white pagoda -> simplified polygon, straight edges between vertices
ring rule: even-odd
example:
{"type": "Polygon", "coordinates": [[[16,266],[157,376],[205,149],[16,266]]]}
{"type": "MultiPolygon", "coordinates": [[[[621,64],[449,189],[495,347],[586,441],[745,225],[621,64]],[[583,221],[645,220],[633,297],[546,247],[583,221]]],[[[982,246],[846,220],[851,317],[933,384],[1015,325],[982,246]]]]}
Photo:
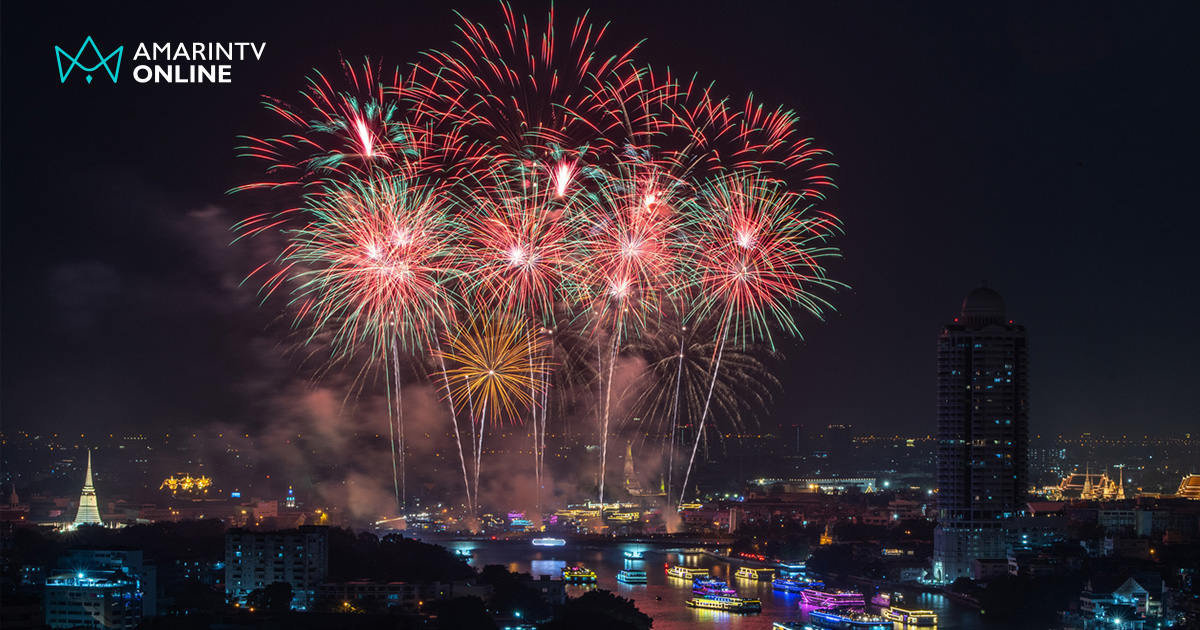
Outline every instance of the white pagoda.
{"type": "Polygon", "coordinates": [[[90,449],[88,450],[88,461],[86,479],[80,498],[78,511],[73,525],[90,524],[102,524],[98,508],[97,500],[93,482],[90,449]]]}

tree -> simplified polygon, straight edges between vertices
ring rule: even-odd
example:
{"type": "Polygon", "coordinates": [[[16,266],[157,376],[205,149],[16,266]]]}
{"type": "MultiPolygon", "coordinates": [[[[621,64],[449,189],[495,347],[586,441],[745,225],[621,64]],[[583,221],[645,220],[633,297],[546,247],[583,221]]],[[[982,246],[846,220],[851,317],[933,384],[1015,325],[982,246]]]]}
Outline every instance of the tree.
{"type": "Polygon", "coordinates": [[[529,574],[509,572],[503,565],[486,565],[480,573],[478,580],[479,584],[492,585],[493,592],[487,603],[489,609],[508,616],[520,616],[525,619],[537,621],[545,620],[551,618],[551,607],[542,597],[540,592],[530,586],[528,582],[532,579],[529,574]]]}
{"type": "Polygon", "coordinates": [[[173,586],[174,604],[171,608],[171,612],[175,614],[210,614],[224,612],[228,607],[225,601],[224,593],[211,586],[204,584],[197,580],[189,579],[181,582],[173,586]]]}
{"type": "Polygon", "coordinates": [[[969,595],[977,590],[974,580],[966,577],[959,577],[950,585],[950,590],[954,592],[969,595]]]}
{"type": "Polygon", "coordinates": [[[577,598],[570,599],[550,623],[542,626],[543,630],[651,630],[652,618],[638,610],[632,601],[618,596],[607,590],[592,590],[577,598]]]}
{"type": "Polygon", "coordinates": [[[460,597],[441,601],[437,607],[437,630],[497,630],[497,626],[488,613],[483,601],[476,597],[460,597]]]}
{"type": "Polygon", "coordinates": [[[293,586],[287,582],[273,582],[265,587],[253,590],[247,596],[247,605],[255,609],[275,613],[287,612],[291,610],[291,604],[293,596],[293,586]]]}

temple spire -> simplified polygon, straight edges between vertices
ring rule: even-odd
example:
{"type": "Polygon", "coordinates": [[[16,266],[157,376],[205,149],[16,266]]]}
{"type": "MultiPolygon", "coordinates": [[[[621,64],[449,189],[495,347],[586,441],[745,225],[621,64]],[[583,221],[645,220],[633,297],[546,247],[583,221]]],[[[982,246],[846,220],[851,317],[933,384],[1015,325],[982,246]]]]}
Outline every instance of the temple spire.
{"type": "Polygon", "coordinates": [[[98,509],[98,504],[93,483],[90,448],[88,451],[88,460],[85,484],[82,490],[79,504],[79,508],[74,523],[75,525],[86,524],[102,524],[98,509]]]}
{"type": "Polygon", "coordinates": [[[93,476],[92,471],[91,452],[89,448],[88,453],[88,460],[86,472],[86,479],[84,489],[85,491],[90,489],[94,492],[93,476]]]}

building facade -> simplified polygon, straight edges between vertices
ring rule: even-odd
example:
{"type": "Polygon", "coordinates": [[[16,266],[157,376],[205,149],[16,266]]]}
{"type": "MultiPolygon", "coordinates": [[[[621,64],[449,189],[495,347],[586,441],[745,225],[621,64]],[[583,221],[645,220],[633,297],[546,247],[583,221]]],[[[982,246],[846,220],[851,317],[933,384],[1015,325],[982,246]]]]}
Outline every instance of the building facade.
{"type": "Polygon", "coordinates": [[[944,327],[939,339],[937,356],[938,418],[937,474],[939,523],[934,536],[933,581],[950,582],[961,577],[971,577],[974,560],[1006,558],[1009,522],[1024,508],[1028,486],[1028,351],[1025,328],[1007,320],[1002,297],[984,284],[967,295],[960,317],[944,327]]]}
{"type": "Polygon", "coordinates": [[[253,590],[265,587],[275,582],[288,582],[293,588],[292,609],[304,611],[310,608],[316,597],[317,587],[326,579],[328,571],[328,528],[321,526],[307,526],[292,530],[259,532],[240,529],[229,530],[226,535],[225,574],[227,599],[234,604],[245,604],[247,595],[253,590]]]}
{"type": "Polygon", "coordinates": [[[141,615],[145,617],[153,617],[157,615],[157,568],[154,563],[145,561],[141,550],[125,547],[98,548],[82,547],[67,550],[59,559],[58,564],[61,570],[88,575],[100,572],[107,574],[119,574],[132,581],[142,605],[141,615]]]}
{"type": "Polygon", "coordinates": [[[121,571],[74,571],[55,575],[46,579],[44,599],[46,625],[52,628],[64,628],[95,627],[113,629],[134,629],[142,622],[142,595],[135,579],[121,571]]]}

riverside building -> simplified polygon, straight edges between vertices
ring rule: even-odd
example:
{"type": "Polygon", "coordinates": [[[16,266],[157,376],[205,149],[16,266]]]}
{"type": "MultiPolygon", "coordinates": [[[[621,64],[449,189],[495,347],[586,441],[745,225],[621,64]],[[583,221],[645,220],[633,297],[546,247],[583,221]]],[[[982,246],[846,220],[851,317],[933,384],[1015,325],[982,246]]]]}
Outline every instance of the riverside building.
{"type": "Polygon", "coordinates": [[[1024,506],[1028,484],[1028,428],[1029,418],[1028,349],[1025,328],[1007,320],[1002,296],[984,284],[967,295],[960,316],[942,329],[937,350],[938,425],[937,470],[939,524],[934,534],[933,582],[944,583],[971,576],[975,560],[1006,558],[1010,525],[1024,506]]]}

